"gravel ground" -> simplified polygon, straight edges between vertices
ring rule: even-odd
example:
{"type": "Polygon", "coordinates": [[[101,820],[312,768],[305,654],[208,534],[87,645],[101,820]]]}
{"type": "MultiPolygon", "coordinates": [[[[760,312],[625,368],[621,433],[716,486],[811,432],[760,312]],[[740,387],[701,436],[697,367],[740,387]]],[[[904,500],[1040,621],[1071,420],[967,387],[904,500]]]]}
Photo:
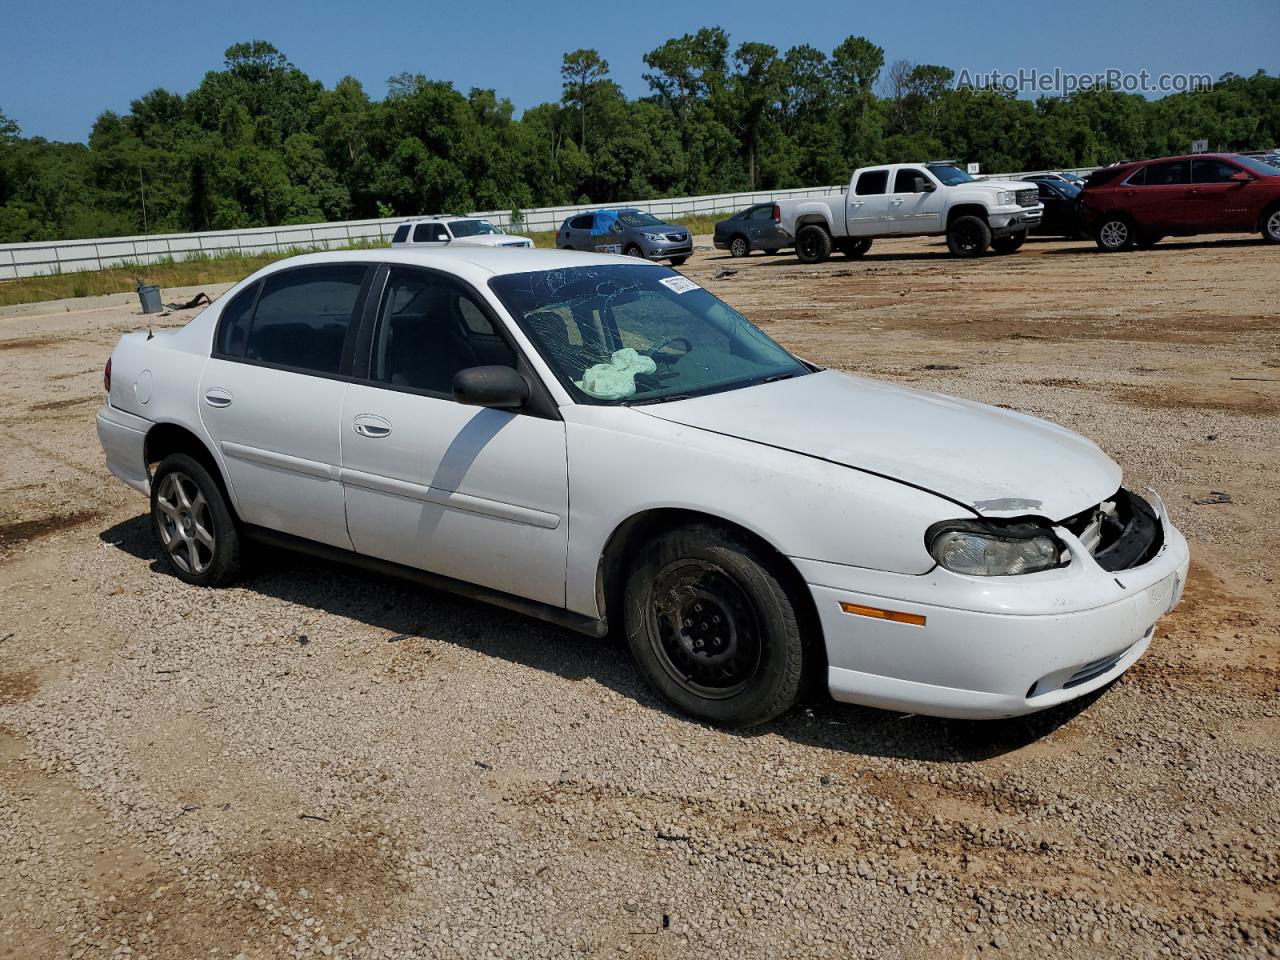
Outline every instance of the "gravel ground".
{"type": "MultiPolygon", "coordinates": [[[[596,641],[463,600],[280,552],[265,555],[258,571],[232,590],[199,591],[166,574],[146,528],[145,503],[104,471],[93,428],[104,360],[118,334],[144,324],[130,295],[0,310],[0,872],[0,957],[739,957],[1280,957],[1280,627],[1272,550],[1280,531],[1280,311],[1274,293],[1280,249],[1228,238],[1103,257],[1086,245],[1032,241],[1018,255],[957,263],[935,241],[880,241],[865,259],[803,267],[792,258],[698,253],[685,270],[813,361],[1045,415],[1096,438],[1134,481],[1157,486],[1194,548],[1188,594],[1145,658],[1112,688],[1067,708],[1008,722],[966,724],[817,702],[748,735],[705,728],[673,714],[644,687],[619,641],[596,641]],[[1197,505],[1214,490],[1232,502],[1197,505]]],[[[195,311],[175,311],[157,323],[178,325],[195,311]]]]}

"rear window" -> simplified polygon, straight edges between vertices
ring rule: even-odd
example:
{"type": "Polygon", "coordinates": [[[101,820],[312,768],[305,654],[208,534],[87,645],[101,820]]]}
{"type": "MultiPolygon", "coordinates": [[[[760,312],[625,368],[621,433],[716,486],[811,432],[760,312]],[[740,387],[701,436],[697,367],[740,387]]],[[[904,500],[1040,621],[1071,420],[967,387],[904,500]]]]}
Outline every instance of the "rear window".
{"type": "Polygon", "coordinates": [[[367,271],[366,265],[355,264],[303,268],[279,273],[266,279],[254,313],[245,353],[246,359],[318,374],[337,374],[340,370],[344,344],[351,327],[356,302],[367,271]]]}
{"type": "Polygon", "coordinates": [[[867,171],[859,176],[855,189],[856,195],[880,195],[885,193],[888,180],[888,170],[883,170],[867,171]]]}
{"type": "MultiPolygon", "coordinates": [[[[1146,165],[1144,182],[1146,186],[1156,186],[1179,185],[1190,182],[1189,173],[1189,163],[1185,160],[1178,160],[1146,165]]],[[[1131,179],[1131,183],[1137,182],[1131,179]]]]}

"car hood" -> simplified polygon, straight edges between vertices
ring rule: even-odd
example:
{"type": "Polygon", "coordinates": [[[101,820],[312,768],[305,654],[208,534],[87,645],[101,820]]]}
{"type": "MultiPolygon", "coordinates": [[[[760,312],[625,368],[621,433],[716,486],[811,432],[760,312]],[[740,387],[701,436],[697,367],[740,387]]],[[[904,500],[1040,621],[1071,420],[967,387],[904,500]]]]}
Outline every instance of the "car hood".
{"type": "Polygon", "coordinates": [[[454,244],[487,247],[501,247],[507,245],[513,245],[517,242],[530,241],[528,237],[502,234],[485,234],[473,236],[455,238],[450,242],[454,244]]]}
{"type": "Polygon", "coordinates": [[[1053,423],[991,406],[832,371],[824,371],[790,380],[684,400],[638,406],[635,410],[665,420],[811,456],[888,477],[937,493],[987,516],[1042,515],[1056,522],[1102,501],[1120,487],[1121,469],[1091,441],[1053,423]]]}
{"type": "Polygon", "coordinates": [[[1015,191],[1029,188],[1036,189],[1035,182],[1004,180],[996,180],[987,180],[977,181],[980,185],[997,190],[1015,191]]]}

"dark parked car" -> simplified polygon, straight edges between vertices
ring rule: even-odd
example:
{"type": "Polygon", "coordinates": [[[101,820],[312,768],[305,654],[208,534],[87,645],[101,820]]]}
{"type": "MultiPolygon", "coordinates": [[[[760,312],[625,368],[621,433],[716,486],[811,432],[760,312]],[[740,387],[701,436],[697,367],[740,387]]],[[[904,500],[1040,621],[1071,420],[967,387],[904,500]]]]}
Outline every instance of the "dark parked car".
{"type": "Polygon", "coordinates": [[[646,212],[635,209],[607,209],[570,216],[563,222],[557,237],[557,246],[562,249],[571,249],[588,252],[621,254],[655,260],[669,260],[674,267],[684,264],[692,253],[692,235],[687,227],[668,224],[646,212]]]}
{"type": "Polygon", "coordinates": [[[718,249],[726,249],[735,257],[745,256],[756,249],[768,253],[775,253],[784,248],[793,245],[794,241],[779,225],[773,216],[773,203],[763,203],[754,205],[738,212],[728,219],[717,222],[714,229],[714,246],[718,249]]]}
{"type": "Polygon", "coordinates": [[[1202,154],[1115,165],[1092,173],[1079,197],[1084,223],[1104,252],[1151,246],[1167,235],[1188,236],[1204,233],[1260,231],[1264,240],[1280,244],[1280,169],[1254,158],[1237,154],[1202,154]]]}
{"type": "Polygon", "coordinates": [[[1068,180],[1045,177],[1027,177],[1023,179],[1036,183],[1040,200],[1044,208],[1040,224],[1029,231],[1036,235],[1063,237],[1070,239],[1084,238],[1088,236],[1080,216],[1078,200],[1081,188],[1068,180]]]}

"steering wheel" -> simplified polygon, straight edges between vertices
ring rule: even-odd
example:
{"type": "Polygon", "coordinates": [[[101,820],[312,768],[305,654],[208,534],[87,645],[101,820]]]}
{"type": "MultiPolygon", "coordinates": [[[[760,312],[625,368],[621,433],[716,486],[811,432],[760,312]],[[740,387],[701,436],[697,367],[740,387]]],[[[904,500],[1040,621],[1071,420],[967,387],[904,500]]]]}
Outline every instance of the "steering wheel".
{"type": "Polygon", "coordinates": [[[668,339],[659,346],[648,351],[648,355],[657,361],[661,356],[662,362],[672,363],[677,361],[693,349],[691,341],[687,338],[682,336],[677,336],[668,339]],[[673,355],[667,348],[679,344],[683,348],[677,353],[673,355]]]}

